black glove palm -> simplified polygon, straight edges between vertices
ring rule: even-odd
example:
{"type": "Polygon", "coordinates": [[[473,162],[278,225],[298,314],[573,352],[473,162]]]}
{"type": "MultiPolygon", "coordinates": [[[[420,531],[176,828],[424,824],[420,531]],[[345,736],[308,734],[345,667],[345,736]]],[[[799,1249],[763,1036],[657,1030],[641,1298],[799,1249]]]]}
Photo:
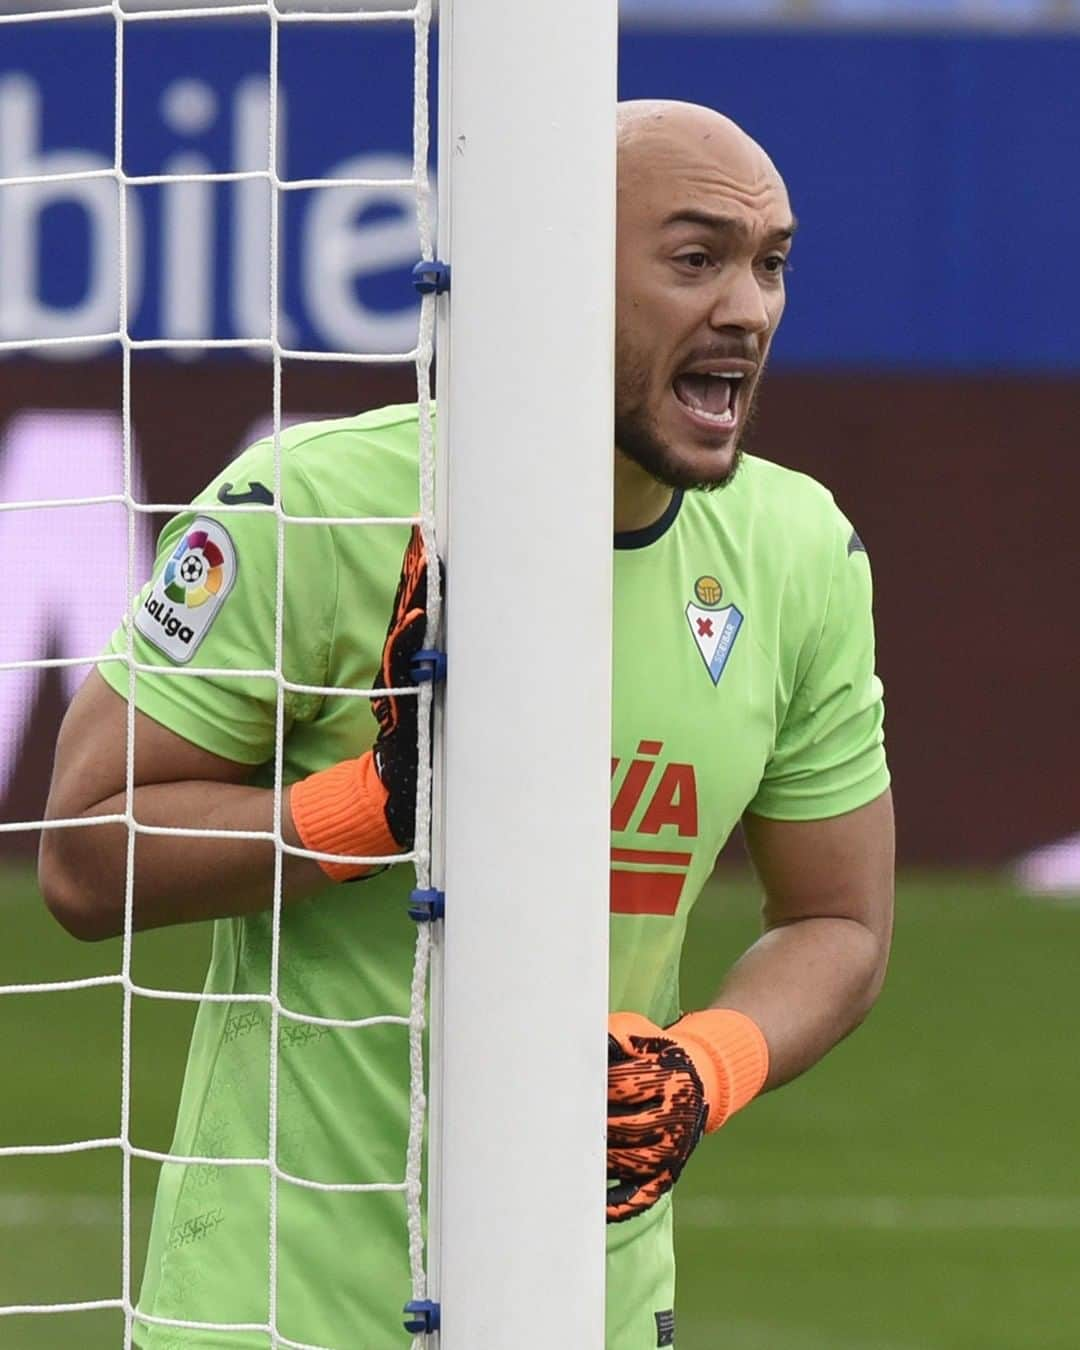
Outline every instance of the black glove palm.
{"type": "MultiPolygon", "coordinates": [[[[373,748],[376,770],[388,796],[385,812],[388,827],[398,844],[407,851],[414,845],[418,759],[419,695],[385,694],[372,699],[372,707],[380,728],[373,748]]],[[[380,671],[373,686],[378,689],[403,688],[417,683],[411,663],[423,646],[427,620],[427,559],[419,527],[414,525],[405,555],[383,651],[380,671]]]]}

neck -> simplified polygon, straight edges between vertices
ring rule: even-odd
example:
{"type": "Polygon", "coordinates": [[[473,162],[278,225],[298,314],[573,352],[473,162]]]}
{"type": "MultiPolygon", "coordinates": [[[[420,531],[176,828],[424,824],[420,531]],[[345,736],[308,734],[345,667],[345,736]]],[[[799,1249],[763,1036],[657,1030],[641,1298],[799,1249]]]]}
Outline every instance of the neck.
{"type": "Polygon", "coordinates": [[[617,533],[646,529],[661,517],[671,501],[673,489],[657,480],[616,448],[614,463],[614,527],[617,533]]]}

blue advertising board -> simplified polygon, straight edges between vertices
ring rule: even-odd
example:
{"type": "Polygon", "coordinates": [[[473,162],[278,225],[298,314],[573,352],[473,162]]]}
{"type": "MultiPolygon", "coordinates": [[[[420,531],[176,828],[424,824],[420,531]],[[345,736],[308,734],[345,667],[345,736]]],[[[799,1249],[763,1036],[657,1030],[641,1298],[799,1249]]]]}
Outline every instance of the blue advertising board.
{"type": "MultiPolygon", "coordinates": [[[[621,41],[621,95],[677,97],[709,103],[734,115],[767,147],[787,179],[800,221],[788,311],[773,359],[786,368],[1066,371],[1080,369],[1080,283],[1071,252],[1080,199],[1075,165],[1080,129],[1075,103],[1080,37],[723,31],[628,31],[621,41]]],[[[207,19],[189,23],[142,22],[125,25],[123,164],[128,175],[193,174],[268,167],[267,25],[207,19]]],[[[269,194],[264,181],[149,185],[129,190],[129,311],[136,338],[267,336],[269,194]]],[[[407,272],[418,251],[412,193],[409,189],[343,187],[282,194],[282,338],[292,348],[405,352],[415,334],[415,302],[407,272]]],[[[285,24],[281,26],[279,174],[284,178],[406,177],[412,172],[412,30],[402,25],[285,24]]],[[[0,339],[112,331],[117,321],[116,184],[106,178],[0,189],[0,339]]],[[[0,177],[106,170],[114,163],[114,32],[111,24],[82,20],[5,26],[0,55],[0,177]]],[[[497,205],[492,214],[492,267],[513,267],[513,245],[500,236],[497,205]]]]}

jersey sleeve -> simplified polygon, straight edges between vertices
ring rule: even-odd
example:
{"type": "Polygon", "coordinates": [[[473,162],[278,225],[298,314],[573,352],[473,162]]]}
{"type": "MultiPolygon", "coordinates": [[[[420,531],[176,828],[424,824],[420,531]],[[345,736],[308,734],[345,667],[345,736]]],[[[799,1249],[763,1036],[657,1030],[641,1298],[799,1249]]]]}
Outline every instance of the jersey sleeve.
{"type": "MultiPolygon", "coordinates": [[[[131,670],[121,661],[100,664],[101,676],[126,699],[130,696],[129,680],[134,680],[137,709],[203,749],[237,762],[256,766],[272,759],[275,750],[278,687],[276,610],[279,524],[273,509],[222,512],[221,503],[245,502],[273,508],[274,467],[272,442],[259,442],[243,453],[193,501],[191,510],[172,519],[161,532],[153,575],[110,640],[108,652],[127,654],[130,630],[134,663],[160,668],[153,671],[131,670]]],[[[319,524],[284,524],[284,592],[280,673],[287,684],[324,686],[336,605],[337,563],[331,530],[319,524]]],[[[326,515],[305,475],[282,453],[281,480],[283,506],[287,515],[312,517],[326,515]]],[[[316,716],[323,700],[316,694],[283,686],[285,729],[316,716]]]]}
{"type": "Polygon", "coordinates": [[[850,524],[836,511],[827,601],[817,637],[785,713],[759,789],[748,808],[752,813],[779,820],[810,820],[837,816],[870,802],[887,788],[890,780],[884,750],[882,685],[875,672],[871,574],[867,553],[850,524]]]}

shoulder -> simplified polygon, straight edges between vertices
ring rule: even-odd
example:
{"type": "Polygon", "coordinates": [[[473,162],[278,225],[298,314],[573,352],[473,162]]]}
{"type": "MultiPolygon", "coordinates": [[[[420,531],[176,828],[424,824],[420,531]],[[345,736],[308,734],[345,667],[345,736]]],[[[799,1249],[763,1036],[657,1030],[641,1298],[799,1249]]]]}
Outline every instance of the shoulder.
{"type": "Polygon", "coordinates": [[[851,524],[827,487],[811,476],[748,453],[730,485],[713,493],[695,493],[693,511],[701,528],[722,531],[741,555],[779,578],[792,572],[802,573],[822,567],[828,572],[855,535],[851,524]]]}
{"type": "Polygon", "coordinates": [[[416,509],[420,431],[417,405],[394,405],[347,417],[306,422],[283,429],[277,450],[272,436],[252,444],[233,460],[209,486],[202,500],[232,504],[255,503],[272,504],[275,482],[280,482],[284,508],[289,515],[411,515],[416,509]]]}
{"type": "Polygon", "coordinates": [[[283,454],[310,472],[317,473],[325,467],[328,453],[358,456],[375,453],[392,453],[415,461],[418,454],[420,434],[419,410],[416,404],[388,405],[352,416],[314,421],[298,424],[284,430],[280,438],[283,454]]]}
{"type": "Polygon", "coordinates": [[[800,542],[827,537],[830,541],[851,528],[829,489],[812,476],[757,456],[747,455],[733,487],[741,490],[745,503],[744,509],[761,525],[774,534],[792,536],[800,542]]]}

